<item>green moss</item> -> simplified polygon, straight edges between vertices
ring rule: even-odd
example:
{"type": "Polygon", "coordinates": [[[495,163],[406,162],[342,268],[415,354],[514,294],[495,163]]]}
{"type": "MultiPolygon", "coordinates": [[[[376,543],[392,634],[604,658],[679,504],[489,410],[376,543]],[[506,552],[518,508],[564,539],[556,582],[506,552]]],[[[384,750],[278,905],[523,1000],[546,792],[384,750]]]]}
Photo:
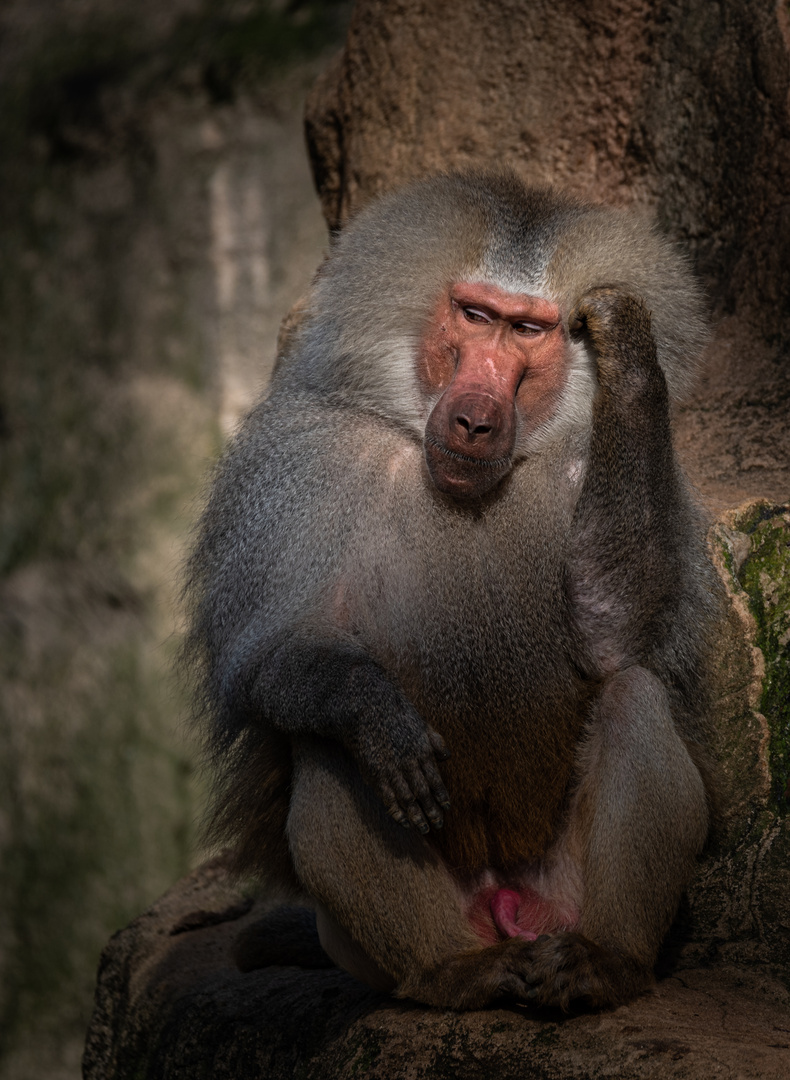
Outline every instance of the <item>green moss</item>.
{"type": "Polygon", "coordinates": [[[765,675],[760,706],[770,728],[770,768],[774,783],[773,791],[779,810],[786,810],[790,802],[790,510],[761,502],[736,519],[736,528],[749,538],[749,552],[734,575],[748,596],[750,608],[757,624],[756,644],[765,660],[765,675]]]}
{"type": "Polygon", "coordinates": [[[722,543],[719,545],[725,568],[732,579],[736,579],[736,572],[734,559],[732,551],[727,543],[722,543]]]}

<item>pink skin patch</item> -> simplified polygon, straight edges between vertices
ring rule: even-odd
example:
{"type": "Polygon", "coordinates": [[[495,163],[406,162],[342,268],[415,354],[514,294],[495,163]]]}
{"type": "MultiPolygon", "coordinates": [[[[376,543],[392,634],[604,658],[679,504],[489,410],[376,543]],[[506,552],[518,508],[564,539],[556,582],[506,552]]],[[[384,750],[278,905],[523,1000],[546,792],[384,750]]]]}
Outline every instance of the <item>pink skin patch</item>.
{"type": "Polygon", "coordinates": [[[537,934],[518,925],[517,920],[521,903],[521,898],[520,894],[510,889],[499,889],[490,900],[490,907],[495,925],[501,934],[506,937],[520,937],[532,941],[537,940],[537,934]]]}
{"type": "Polygon", "coordinates": [[[548,900],[527,885],[516,888],[501,888],[494,885],[482,889],[475,894],[467,911],[467,916],[474,931],[487,943],[494,944],[510,938],[518,938],[534,942],[541,935],[571,928],[578,922],[578,913],[572,905],[555,900],[548,900]]]}

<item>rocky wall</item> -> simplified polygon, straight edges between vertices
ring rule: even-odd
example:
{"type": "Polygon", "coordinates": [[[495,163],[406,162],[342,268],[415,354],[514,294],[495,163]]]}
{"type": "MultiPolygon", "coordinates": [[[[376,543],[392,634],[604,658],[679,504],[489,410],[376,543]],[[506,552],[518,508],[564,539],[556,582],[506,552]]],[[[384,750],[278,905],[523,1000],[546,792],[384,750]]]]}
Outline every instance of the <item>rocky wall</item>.
{"type": "Polygon", "coordinates": [[[304,95],[322,64],[326,43],[338,40],[337,7],[291,13],[264,3],[13,0],[0,6],[0,620],[0,1072],[4,1080],[77,1077],[99,955],[108,938],[193,865],[200,798],[194,750],[184,729],[185,702],[172,674],[179,633],[176,604],[180,561],[205,476],[227,433],[263,386],[274,359],[278,325],[321,259],[327,238],[307,168],[301,124],[304,95]]]}

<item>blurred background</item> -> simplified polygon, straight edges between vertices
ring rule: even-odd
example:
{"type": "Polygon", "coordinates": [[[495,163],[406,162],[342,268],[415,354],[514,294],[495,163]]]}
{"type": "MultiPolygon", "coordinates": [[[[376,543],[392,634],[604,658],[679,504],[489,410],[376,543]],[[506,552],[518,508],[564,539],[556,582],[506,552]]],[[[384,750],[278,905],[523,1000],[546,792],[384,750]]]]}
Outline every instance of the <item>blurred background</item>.
{"type": "Polygon", "coordinates": [[[328,242],[312,181],[301,127],[305,93],[342,42],[351,4],[323,0],[0,0],[0,1079],[62,1080],[77,1077],[100,952],[110,935],[143,910],[197,860],[200,780],[185,724],[187,705],[172,673],[179,642],[178,571],[208,468],[240,416],[258,395],[272,367],[279,321],[306,288],[328,242]]]}

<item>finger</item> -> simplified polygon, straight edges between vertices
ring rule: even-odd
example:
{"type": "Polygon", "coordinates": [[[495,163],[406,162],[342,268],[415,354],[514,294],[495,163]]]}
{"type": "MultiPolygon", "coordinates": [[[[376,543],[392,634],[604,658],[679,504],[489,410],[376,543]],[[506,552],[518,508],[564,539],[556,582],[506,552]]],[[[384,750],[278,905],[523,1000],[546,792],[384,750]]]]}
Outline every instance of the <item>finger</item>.
{"type": "Polygon", "coordinates": [[[450,805],[450,799],[439,772],[434,762],[429,759],[422,764],[423,771],[436,803],[444,810],[449,809],[450,805]]]}
{"type": "Polygon", "coordinates": [[[410,828],[410,822],[408,818],[397,803],[386,805],[387,813],[394,819],[397,824],[406,829],[410,828]]]}
{"type": "MultiPolygon", "coordinates": [[[[410,764],[406,776],[406,780],[424,813],[434,827],[438,829],[443,826],[443,816],[440,810],[426,775],[428,765],[434,765],[430,762],[410,764]]],[[[433,766],[434,773],[438,777],[435,766],[433,766]]]]}
{"type": "Polygon", "coordinates": [[[447,760],[451,755],[450,751],[447,747],[441,735],[429,726],[426,730],[433,752],[437,759],[441,761],[447,760]]]}
{"type": "Polygon", "coordinates": [[[621,294],[616,290],[605,287],[594,290],[578,302],[569,319],[569,329],[576,332],[591,321],[596,324],[607,317],[612,312],[614,303],[621,298],[621,294]]]}
{"type": "Polygon", "coordinates": [[[384,804],[387,813],[400,825],[405,828],[409,828],[410,824],[409,820],[399,804],[392,789],[386,782],[379,783],[379,794],[384,804]]]}
{"type": "Polygon", "coordinates": [[[411,823],[423,834],[427,834],[430,830],[430,826],[417,803],[413,803],[408,808],[407,812],[411,823]]]}
{"type": "Polygon", "coordinates": [[[392,777],[392,785],[397,801],[405,813],[410,823],[416,827],[420,832],[425,833],[429,832],[429,826],[420,807],[417,803],[411,787],[402,775],[392,777]]]}

